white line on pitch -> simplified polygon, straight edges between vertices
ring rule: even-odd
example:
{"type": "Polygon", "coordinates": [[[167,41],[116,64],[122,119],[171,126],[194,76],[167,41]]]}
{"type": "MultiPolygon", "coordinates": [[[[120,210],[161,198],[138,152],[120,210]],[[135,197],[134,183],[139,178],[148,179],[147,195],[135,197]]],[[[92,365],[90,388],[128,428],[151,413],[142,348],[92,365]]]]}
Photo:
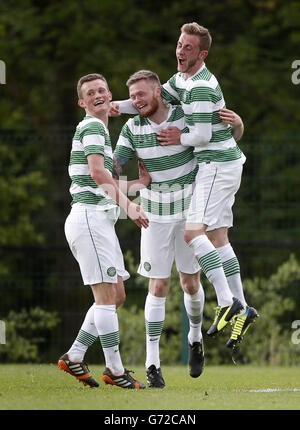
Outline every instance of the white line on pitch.
{"type": "Polygon", "coordinates": [[[264,389],[258,389],[242,390],[245,392],[256,392],[254,393],[263,392],[267,393],[276,392],[300,392],[300,389],[298,388],[285,389],[277,388],[268,388],[264,389]]]}

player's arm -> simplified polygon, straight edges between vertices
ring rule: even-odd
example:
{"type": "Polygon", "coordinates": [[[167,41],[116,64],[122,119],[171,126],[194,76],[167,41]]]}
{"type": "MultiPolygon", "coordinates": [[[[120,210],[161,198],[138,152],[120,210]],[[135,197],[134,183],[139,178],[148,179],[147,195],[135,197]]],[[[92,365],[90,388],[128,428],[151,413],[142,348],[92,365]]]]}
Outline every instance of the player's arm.
{"type": "Polygon", "coordinates": [[[128,100],[117,101],[113,101],[110,103],[109,116],[112,117],[116,117],[121,115],[122,113],[127,114],[132,114],[136,115],[138,112],[134,106],[133,105],[131,99],[126,99],[128,100]]]}
{"type": "MultiPolygon", "coordinates": [[[[189,115],[185,114],[188,132],[183,132],[175,128],[169,128],[160,132],[158,139],[161,145],[176,145],[181,144],[184,146],[190,146],[195,147],[202,146],[207,146],[212,136],[212,117],[213,111],[212,92],[211,88],[204,86],[200,86],[198,87],[194,87],[190,95],[190,104],[192,109],[189,115]]],[[[176,86],[174,82],[172,87],[169,79],[169,92],[173,91],[173,96],[175,97],[176,86]]]]}
{"type": "Polygon", "coordinates": [[[180,97],[176,84],[176,75],[173,75],[166,83],[162,85],[162,97],[165,104],[170,103],[177,103],[180,101],[180,97]]]}
{"type": "Polygon", "coordinates": [[[149,185],[151,181],[151,177],[144,163],[138,161],[139,174],[139,178],[134,180],[128,181],[120,180],[119,177],[121,176],[124,165],[129,161],[129,158],[116,154],[114,154],[113,159],[113,174],[112,172],[113,177],[118,183],[123,192],[126,193],[130,192],[131,196],[132,195],[149,185]]]}
{"type": "Polygon", "coordinates": [[[241,118],[238,114],[231,110],[224,108],[219,110],[219,114],[221,119],[223,123],[228,124],[232,127],[233,131],[232,133],[235,140],[239,141],[243,135],[244,131],[244,126],[243,122],[241,118]]]}
{"type": "Polygon", "coordinates": [[[113,168],[112,175],[114,179],[119,180],[120,175],[121,176],[123,168],[125,165],[129,160],[129,158],[118,154],[114,153],[113,158],[113,168]]]}
{"type": "Polygon", "coordinates": [[[149,221],[145,213],[141,207],[130,201],[124,193],[120,189],[117,183],[104,166],[104,156],[100,154],[93,153],[88,155],[87,158],[88,164],[92,179],[102,188],[104,192],[112,198],[118,205],[124,209],[127,214],[136,225],[147,228],[149,224],[149,221]]]}
{"type": "MultiPolygon", "coordinates": [[[[138,112],[132,103],[132,101],[129,97],[129,99],[118,101],[112,101],[110,104],[109,116],[112,117],[120,116],[122,113],[127,114],[132,114],[136,115],[138,112]]],[[[178,103],[181,100],[175,86],[175,74],[169,81],[162,86],[162,98],[165,104],[172,102],[178,103]]]]}
{"type": "Polygon", "coordinates": [[[152,180],[150,175],[144,163],[140,162],[138,163],[139,171],[139,178],[134,180],[126,181],[118,180],[126,163],[133,157],[136,152],[132,136],[131,128],[132,120],[131,118],[122,128],[114,153],[113,158],[113,175],[114,179],[118,181],[123,190],[127,193],[130,191],[130,195],[134,195],[140,190],[148,186],[152,180]]]}

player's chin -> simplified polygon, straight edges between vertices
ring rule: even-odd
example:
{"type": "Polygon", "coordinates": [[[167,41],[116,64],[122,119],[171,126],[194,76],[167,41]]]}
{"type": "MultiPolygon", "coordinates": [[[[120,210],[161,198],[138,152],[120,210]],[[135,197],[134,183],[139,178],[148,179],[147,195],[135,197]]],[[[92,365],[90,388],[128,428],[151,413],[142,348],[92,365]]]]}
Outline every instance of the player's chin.
{"type": "Polygon", "coordinates": [[[177,68],[178,72],[184,73],[186,70],[186,66],[185,62],[183,62],[179,60],[177,60],[177,68]]]}

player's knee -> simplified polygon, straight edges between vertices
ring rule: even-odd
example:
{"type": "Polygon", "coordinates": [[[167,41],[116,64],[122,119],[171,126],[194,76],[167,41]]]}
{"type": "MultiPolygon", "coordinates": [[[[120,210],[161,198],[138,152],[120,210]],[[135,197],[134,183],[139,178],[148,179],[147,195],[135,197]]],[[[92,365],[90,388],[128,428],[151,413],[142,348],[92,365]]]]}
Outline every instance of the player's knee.
{"type": "Polygon", "coordinates": [[[149,288],[149,292],[153,295],[159,297],[166,297],[168,293],[169,286],[170,280],[171,279],[167,278],[165,279],[150,279],[149,288]]]}
{"type": "Polygon", "coordinates": [[[191,230],[185,230],[184,233],[184,240],[188,245],[189,243],[193,238],[193,236],[191,230]]]}
{"type": "Polygon", "coordinates": [[[199,289],[199,279],[197,275],[192,275],[188,276],[181,276],[181,285],[184,291],[188,294],[192,295],[196,293],[199,289]]]}
{"type": "Polygon", "coordinates": [[[203,224],[192,227],[190,226],[184,230],[184,239],[187,244],[192,241],[196,237],[204,235],[206,231],[206,226],[203,224]]]}
{"type": "Polygon", "coordinates": [[[207,235],[209,239],[215,248],[218,248],[224,246],[229,243],[227,231],[227,229],[223,228],[219,229],[218,229],[206,232],[207,235]]]}

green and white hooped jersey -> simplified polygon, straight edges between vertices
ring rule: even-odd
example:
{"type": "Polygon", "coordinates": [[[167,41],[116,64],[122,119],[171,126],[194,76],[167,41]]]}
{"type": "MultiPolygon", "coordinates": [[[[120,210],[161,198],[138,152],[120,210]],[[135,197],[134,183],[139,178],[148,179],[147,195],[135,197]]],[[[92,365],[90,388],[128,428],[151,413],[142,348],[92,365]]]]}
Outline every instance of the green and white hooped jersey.
{"type": "Polygon", "coordinates": [[[170,222],[179,221],[185,219],[193,190],[193,185],[198,169],[197,162],[193,154],[193,148],[180,145],[165,146],[161,146],[156,138],[156,132],[170,126],[175,126],[184,132],[188,132],[185,122],[184,113],[181,106],[169,106],[169,113],[167,118],[162,124],[157,124],[139,115],[129,119],[123,127],[115,149],[114,154],[131,159],[136,152],[138,159],[144,163],[151,176],[152,180],[148,187],[140,190],[141,205],[151,221],[162,222],[170,222]]]}
{"type": "Polygon", "coordinates": [[[112,175],[113,159],[112,150],[110,138],[108,130],[103,122],[99,119],[90,115],[86,115],[84,119],[77,126],[73,139],[69,167],[69,175],[72,182],[70,188],[72,199],[71,205],[83,206],[87,205],[96,207],[101,210],[107,210],[116,207],[116,202],[107,196],[100,186],[92,179],[89,168],[87,158],[88,154],[100,154],[104,156],[104,166],[112,175]]]}
{"type": "MultiPolygon", "coordinates": [[[[185,115],[186,123],[190,131],[190,137],[194,131],[196,137],[197,130],[199,130],[199,135],[205,133],[209,136],[208,140],[202,142],[198,145],[193,145],[195,155],[199,163],[206,161],[225,162],[237,160],[244,162],[245,157],[232,135],[232,130],[230,126],[222,123],[218,111],[226,105],[223,96],[220,86],[215,76],[203,65],[193,77],[186,79],[184,73],[176,73],[163,85],[162,97],[167,102],[180,101],[185,115]]],[[[190,145],[188,135],[183,137],[183,144],[190,145]]]]}

